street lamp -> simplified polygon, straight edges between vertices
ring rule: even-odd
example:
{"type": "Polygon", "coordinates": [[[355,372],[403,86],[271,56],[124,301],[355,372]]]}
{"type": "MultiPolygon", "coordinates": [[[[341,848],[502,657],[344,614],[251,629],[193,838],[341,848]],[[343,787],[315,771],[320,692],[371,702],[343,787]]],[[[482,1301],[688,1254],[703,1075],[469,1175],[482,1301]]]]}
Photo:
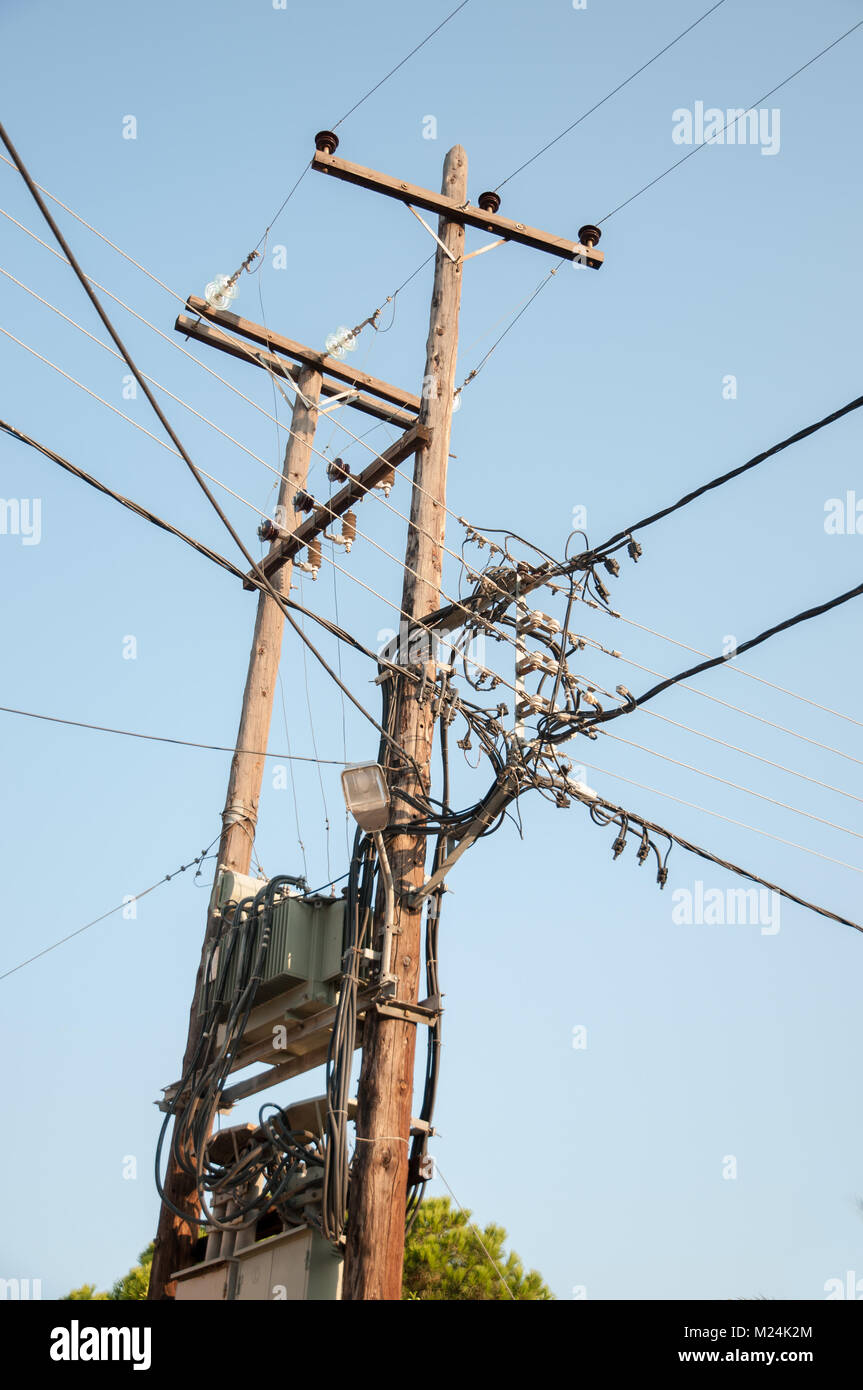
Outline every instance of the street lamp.
{"type": "Polygon", "coordinates": [[[383,941],[381,948],[379,983],[385,993],[394,994],[398,980],[390,969],[395,918],[395,895],[393,878],[382,834],[390,820],[390,796],[384,772],[378,763],[365,763],[348,766],[341,775],[343,793],[347,808],[361,829],[373,837],[377,853],[385,897],[383,941]]]}
{"type": "Polygon", "coordinates": [[[341,774],[343,792],[347,808],[362,830],[373,834],[382,830],[388,825],[390,800],[384,771],[378,763],[362,763],[348,766],[341,774]]]}

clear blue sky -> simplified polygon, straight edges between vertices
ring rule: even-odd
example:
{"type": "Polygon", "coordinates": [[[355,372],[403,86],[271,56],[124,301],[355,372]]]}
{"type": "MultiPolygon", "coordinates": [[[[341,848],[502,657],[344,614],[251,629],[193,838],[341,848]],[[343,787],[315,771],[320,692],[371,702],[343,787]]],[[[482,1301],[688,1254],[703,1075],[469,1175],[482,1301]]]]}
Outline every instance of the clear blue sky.
{"type": "MultiPolygon", "coordinates": [[[[582,812],[524,800],[524,844],[510,824],[453,871],[442,933],[445,1045],[434,1154],[462,1204],[508,1228],[514,1246],[562,1298],[641,1298],[823,1297],[825,1281],[863,1268],[859,997],[863,942],[856,933],[784,903],[780,931],[674,923],[673,891],[736,886],[727,874],[675,850],[665,891],[582,812]]],[[[781,148],[709,147],[607,222],[602,272],[564,267],[466,390],[454,427],[449,505],[481,528],[511,526],[560,554],[579,505],[595,541],[851,399],[861,391],[858,145],[861,30],[767,102],[781,111],[781,148]]],[[[273,8],[269,0],[74,6],[7,0],[0,25],[6,60],[2,117],[36,178],[183,297],[240,264],[311,155],[312,142],[449,10],[444,4],[273,8]]],[[[208,895],[188,874],[0,983],[5,1065],[2,1276],[41,1278],[46,1297],[123,1273],[155,1230],[155,1097],[177,1075],[208,895]]],[[[209,564],[9,439],[1,440],[3,499],[41,499],[40,544],[0,535],[5,655],[0,703],[47,713],[219,744],[234,738],[255,600],[209,564]]],[[[659,713],[772,760],[774,768],[639,712],[614,731],[700,770],[695,772],[606,738],[584,752],[590,782],[604,794],[850,918],[861,918],[859,875],[804,850],[859,866],[860,802],[800,779],[796,772],[859,796],[861,608],[851,604],[765,645],[741,664],[768,680],[853,717],[851,723],[726,669],[699,678],[699,688],[837,750],[831,753],[680,689],[653,705],[659,713]],[[708,809],[791,842],[798,849],[706,814],[708,809]],[[760,792],[768,802],[699,775],[702,770],[760,792]]],[[[471,197],[494,185],[705,10],[703,1],[473,2],[340,128],[344,157],[435,187],[450,144],[469,151],[471,197]]],[[[0,968],[6,969],[187,861],[218,834],[228,755],[143,743],[2,715],[6,899],[0,968]]],[[[632,620],[711,653],[860,582],[862,537],[824,532],[825,503],[861,486],[861,418],[853,415],[643,535],[644,558],[614,585],[614,605],[632,620]]],[[[671,139],[675,109],[747,107],[859,19],[859,4],[731,0],[503,191],[503,213],[566,236],[603,216],[686,151],[671,139]]],[[[288,254],[284,270],[267,257],[259,284],[268,323],[309,344],[368,315],[429,253],[427,234],[398,204],[309,174],[270,235],[288,254]]],[[[179,460],[6,338],[0,339],[2,416],[219,549],[232,544],[179,460]]],[[[145,370],[274,467],[282,450],[274,424],[174,348],[177,300],[63,213],[59,218],[87,271],[168,335],[169,343],[117,307],[116,320],[145,370]]],[[[266,872],[304,872],[315,885],[346,869],[344,813],[335,766],[296,765],[301,851],[292,793],[265,783],[258,848],[266,872]]],[[[123,400],[123,366],[2,276],[2,326],[158,435],[145,400],[123,400]]],[[[357,760],[375,752],[374,736],[291,639],[281,669],[293,752],[357,760]]],[[[465,277],[459,380],[552,265],[542,254],[511,245],[470,262],[465,277]]],[[[355,363],[415,391],[422,375],[430,269],[400,295],[391,333],[363,338],[355,363]]],[[[274,475],[166,396],[168,414],[199,464],[265,512],[274,475]]],[[[69,270],[4,218],[1,265],[99,337],[101,329],[69,270]]],[[[392,609],[327,564],[301,597],[372,644],[395,621],[392,609]]],[[[690,662],[663,639],[581,610],[587,634],[666,674],[690,662]]],[[[400,589],[396,565],[361,540],[343,567],[388,598],[400,589]]],[[[191,344],[189,350],[271,412],[272,390],[262,374],[191,344]]],[[[17,174],[0,164],[0,206],[50,241],[17,174]]],[[[359,527],[396,554],[404,543],[400,519],[370,501],[359,527]]],[[[642,691],[652,677],[606,659],[595,678],[642,691]]],[[[370,667],[343,652],[344,677],[373,705],[370,667]]],[[[220,493],[247,543],[255,541],[256,512],[220,493]]],[[[257,281],[244,277],[236,309],[260,320],[257,281]]],[[[297,1098],[322,1088],[316,1073],[274,1094],[297,1098]]],[[[285,721],[278,701],[270,747],[286,751],[285,721]]],[[[342,452],[348,438],[322,423],[318,441],[342,452]]],[[[471,801],[486,784],[466,773],[459,784],[471,801]]]]}

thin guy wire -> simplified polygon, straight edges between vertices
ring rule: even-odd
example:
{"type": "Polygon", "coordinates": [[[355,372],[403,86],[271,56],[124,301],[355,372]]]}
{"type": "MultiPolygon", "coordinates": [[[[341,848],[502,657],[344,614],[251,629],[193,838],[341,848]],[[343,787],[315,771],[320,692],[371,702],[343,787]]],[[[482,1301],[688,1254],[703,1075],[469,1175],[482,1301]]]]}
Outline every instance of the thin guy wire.
{"type": "MultiPolygon", "coordinates": [[[[145,427],[105,400],[48,359],[37,352],[5,329],[0,326],[0,331],[24,348],[33,355],[51,367],[61,375],[89,395],[154,440],[169,452],[176,454],[176,450],[145,427]]],[[[729,704],[729,707],[752,718],[768,724],[787,733],[854,762],[861,762],[847,754],[811,739],[806,736],[795,732],[773,722],[729,704]]],[[[414,620],[405,611],[359,579],[358,577],[343,569],[329,556],[322,553],[322,558],[326,559],[336,570],[350,578],[355,582],[410,621],[414,620]]],[[[236,499],[242,502],[263,519],[268,520],[267,514],[263,512],[254,504],[229,487],[226,483],[210,474],[204,469],[199,470],[212,482],[221,487],[236,499]]],[[[518,694],[516,687],[492,669],[483,666],[479,663],[471,660],[471,664],[475,666],[477,670],[495,678],[498,682],[514,693],[518,694]]],[[[358,531],[361,536],[368,540],[403,569],[408,568],[390,552],[369,537],[358,531]]],[[[727,703],[694,688],[685,683],[681,683],[681,687],[723,704],[727,703]]],[[[620,657],[626,662],[651,674],[662,675],[630,659],[620,657]]],[[[377,500],[382,502],[398,515],[402,515],[385,499],[378,497],[377,500]]],[[[264,460],[258,459],[257,461],[274,473],[278,472],[264,460]]],[[[441,589],[441,597],[452,603],[457,602],[441,589]]],[[[515,645],[514,640],[508,633],[502,633],[504,638],[515,645]]],[[[374,490],[369,489],[365,495],[375,496],[374,490]]],[[[456,556],[465,567],[467,567],[467,562],[456,556]]],[[[495,585],[501,594],[506,592],[495,585]]],[[[322,506],[326,508],[326,504],[317,504],[322,506]]],[[[453,554],[446,546],[448,553],[453,554]]],[[[397,475],[399,470],[394,470],[397,475]]]]}
{"type": "Polygon", "coordinates": [[[437,1174],[446,1187],[452,1197],[454,1202],[473,1230],[482,1249],[487,1258],[494,1268],[512,1300],[517,1301],[505,1277],[487,1249],[477,1228],[461,1204],[441,1171],[440,1166],[436,1163],[437,1174]]]}
{"type": "Polygon", "coordinates": [[[625,87],[674,46],[726,1],[718,0],[715,4],[679,34],[663,48],[631,74],[610,92],[586,111],[581,116],[495,187],[496,193],[507,183],[534,162],[625,87]]]}
{"type": "MultiPolygon", "coordinates": [[[[55,371],[95,400],[148,436],[167,451],[178,457],[182,457],[173,446],[154,434],[138,422],[117,408],[68,373],[55,363],[32,348],[0,325],[0,332],[55,371]]],[[[237,500],[242,502],[264,519],[270,519],[252,503],[235,491],[228,485],[199,466],[198,471],[210,481],[221,487],[237,500]]]]}
{"type": "Polygon", "coordinates": [[[336,122],[333,132],[351,115],[393,75],[403,66],[427,43],[468,4],[470,0],[462,0],[462,2],[403,58],[336,122]]]}
{"type": "MultiPolygon", "coordinates": [[[[787,734],[820,749],[834,754],[862,767],[863,761],[845,752],[768,719],[699,689],[686,682],[679,682],[676,688],[685,690],[700,697],[711,701],[753,720],[787,734]]],[[[667,679],[664,674],[621,654],[618,659],[629,665],[661,679],[667,679]]]]}
{"type": "MultiPolygon", "coordinates": [[[[723,134],[730,124],[734,124],[754,109],[758,107],[854,32],[863,25],[862,19],[773,88],[758,98],[732,121],[727,121],[719,134],[723,134]]],[[[635,200],[689,159],[706,147],[718,142],[718,136],[712,140],[697,145],[685,155],[604,216],[597,225],[602,225],[618,212],[635,200]]]]}
{"type": "MultiPolygon", "coordinates": [[[[729,662],[727,668],[809,705],[858,726],[863,728],[863,722],[841,712],[821,704],[806,696],[768,680],[744,668],[729,662]]],[[[622,615],[618,615],[622,621],[645,632],[702,657],[707,658],[710,654],[635,621],[622,615]]]]}
{"type": "Polygon", "coordinates": [[[644,713],[704,739],[763,763],[771,767],[854,801],[863,804],[863,798],[803,773],[793,768],[788,767],[702,731],[674,720],[653,710],[643,709],[644,713]]]}
{"type": "MultiPolygon", "coordinates": [[[[111,909],[15,966],[0,975],[0,980],[4,979],[56,949],[61,945],[81,934],[95,925],[125,908],[130,901],[127,897],[122,902],[111,909]]],[[[159,887],[187,870],[194,864],[201,863],[219,836],[197,857],[170,874],[166,875],[132,898],[135,903],[159,887]]]]}
{"type": "Polygon", "coordinates": [[[863,834],[796,807],[748,787],[684,762],[666,754],[603,729],[602,731],[606,736],[696,774],[750,795],[798,815],[805,817],[833,829],[841,831],[859,839],[863,839],[863,834]]]}
{"type": "MultiPolygon", "coordinates": [[[[813,784],[863,804],[863,798],[812,777],[795,769],[773,761],[744,748],[713,736],[642,706],[640,711],[654,718],[660,719],[685,731],[703,738],[813,784]]],[[[584,637],[581,639],[594,649],[600,651],[608,656],[634,666],[640,665],[618,652],[605,647],[591,638],[584,637]]],[[[728,705],[733,710],[747,716],[748,711],[733,705],[728,705]]],[[[786,730],[791,736],[802,739],[806,737],[790,730],[786,730]]],[[[645,667],[639,667],[651,674],[661,675],[645,667]]],[[[703,694],[693,689],[692,693],[703,694]]]]}
{"type": "Polygon", "coordinates": [[[336,766],[344,766],[344,760],[324,759],[304,755],[238,748],[230,746],[215,745],[166,736],[161,736],[64,718],[0,705],[0,711],[39,720],[111,734],[211,751],[216,751],[242,754],[256,757],[275,758],[293,761],[320,762],[336,766]]]}
{"type": "MultiPolygon", "coordinates": [[[[10,338],[40,360],[51,367],[66,379],[125,420],[154,440],[169,452],[176,454],[176,450],[145,427],[105,400],[66,372],[56,364],[40,354],[5,329],[0,326],[0,331],[10,338]]],[[[738,707],[697,690],[685,683],[681,683],[682,688],[691,690],[695,693],[714,700],[750,717],[763,722],[821,748],[839,755],[853,762],[861,761],[828,745],[822,744],[803,735],[767,720],[748,711],[742,710],[738,707]]],[[[405,611],[391,601],[387,599],[354,575],[343,569],[329,556],[322,553],[322,558],[327,559],[330,564],[341,573],[352,579],[383,602],[387,604],[402,616],[406,617],[410,621],[414,621],[405,611]]],[[[203,469],[199,470],[212,482],[221,487],[236,499],[242,502],[263,519],[267,520],[270,518],[256,506],[231,488],[225,483],[203,469]]],[[[471,659],[471,664],[475,666],[477,670],[495,678],[498,682],[516,694],[518,693],[516,687],[496,672],[471,659]]],[[[367,540],[384,554],[390,558],[403,569],[408,568],[396,557],[372,539],[358,530],[358,534],[367,540]]],[[[634,666],[655,675],[662,675],[656,672],[630,659],[621,657],[621,659],[634,666]]],[[[254,455],[251,456],[271,471],[281,476],[270,464],[254,455]]],[[[385,498],[377,497],[376,500],[380,501],[405,519],[385,498]]],[[[441,589],[441,597],[452,603],[457,602],[441,589]]],[[[515,645],[514,639],[507,633],[503,633],[503,638],[515,645]]],[[[469,567],[462,557],[455,556],[464,567],[469,567]]],[[[376,496],[373,490],[369,488],[365,495],[376,496]]],[[[455,553],[444,546],[448,553],[452,555],[455,553]]],[[[506,592],[495,585],[502,594],[506,592]]],[[[326,508],[326,504],[319,503],[322,507],[326,508]]],[[[398,474],[397,468],[394,473],[398,474]]],[[[313,453],[318,451],[313,449],[313,453]]]]}
{"type": "Polygon", "coordinates": [[[737,827],[751,831],[789,847],[858,873],[863,873],[863,869],[832,857],[810,847],[793,842],[762,829],[748,824],[661,790],[636,781],[623,775],[589,763],[581,762],[581,766],[625,782],[642,790],[662,796],[686,807],[703,813],[724,821],[737,827]]]}
{"type": "MultiPolygon", "coordinates": [[[[189,351],[173,336],[167,334],[89,274],[86,278],[92,286],[108,296],[111,300],[148,327],[162,339],[273,423],[280,429],[287,430],[283,422],[213,369],[199,357],[189,351]]],[[[0,213],[65,265],[69,264],[64,256],[0,206],[0,213]]]]}
{"type": "MultiPolygon", "coordinates": [[[[0,273],[69,324],[78,330],[120,362],[124,362],[122,355],[115,349],[92,333],[30,287],[19,280],[0,265],[0,273]]],[[[257,462],[268,468],[273,469],[271,465],[182,398],[147,373],[142,372],[142,376],[150,383],[209,426],[257,462]]]]}

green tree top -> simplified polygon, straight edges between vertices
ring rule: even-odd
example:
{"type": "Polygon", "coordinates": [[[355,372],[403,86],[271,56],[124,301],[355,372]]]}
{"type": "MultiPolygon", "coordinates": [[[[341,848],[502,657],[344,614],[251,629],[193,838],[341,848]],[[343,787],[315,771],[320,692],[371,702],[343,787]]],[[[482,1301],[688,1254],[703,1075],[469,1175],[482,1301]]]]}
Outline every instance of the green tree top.
{"type": "Polygon", "coordinates": [[[63,1301],[96,1300],[145,1300],[147,1297],[154,1246],[152,1242],[139,1256],[139,1264],[130,1269],[128,1273],[114,1283],[110,1292],[95,1292],[95,1285],[84,1285],[70,1292],[63,1301]]]}
{"type": "MultiPolygon", "coordinates": [[[[491,1224],[478,1234],[470,1222],[471,1213],[453,1209],[447,1196],[427,1199],[420,1208],[406,1243],[402,1298],[406,1300],[510,1300],[550,1301],[554,1297],[536,1270],[526,1273],[518,1255],[504,1252],[507,1234],[503,1227],[491,1224]]],[[[140,1263],[114,1284],[110,1292],[97,1292],[94,1285],[84,1285],[66,1295],[66,1300],[144,1300],[147,1296],[153,1252],[152,1242],[139,1256],[140,1263]]]]}
{"type": "Polygon", "coordinates": [[[510,1300],[510,1296],[517,1300],[550,1301],[554,1296],[535,1270],[526,1274],[518,1255],[504,1252],[507,1233],[503,1227],[491,1223],[478,1234],[470,1222],[470,1212],[453,1209],[448,1197],[436,1197],[423,1201],[406,1245],[402,1297],[408,1300],[510,1300]]]}

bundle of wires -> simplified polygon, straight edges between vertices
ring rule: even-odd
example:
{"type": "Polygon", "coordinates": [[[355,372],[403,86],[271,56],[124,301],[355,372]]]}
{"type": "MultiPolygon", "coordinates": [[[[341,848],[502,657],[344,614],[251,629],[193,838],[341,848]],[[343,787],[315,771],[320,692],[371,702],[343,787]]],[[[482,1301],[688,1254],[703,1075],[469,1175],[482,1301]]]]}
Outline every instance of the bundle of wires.
{"type": "Polygon", "coordinates": [[[323,1155],[314,1137],[291,1132],[284,1111],[274,1106],[260,1108],[259,1127],[251,1145],[237,1150],[232,1163],[215,1163],[210,1154],[209,1137],[256,998],[269,945],[274,907],[294,878],[284,874],[271,879],[253,898],[247,898],[222,914],[220,929],[213,942],[204,974],[201,1004],[203,1024],[198,1047],[165,1114],[156,1152],[156,1183],[163,1201],[180,1217],[188,1217],[166,1198],[161,1175],[162,1154],[170,1123],[175,1122],[169,1153],[197,1191],[201,1212],[200,1225],[234,1231],[252,1224],[273,1207],[289,1220],[298,1219],[289,1197],[323,1172],[323,1155]]]}
{"type": "Polygon", "coordinates": [[[377,866],[374,842],[358,828],[354,842],[347,892],[343,970],[335,1019],[330,1039],[326,1068],[327,1111],[321,1219],[323,1233],[334,1245],[338,1245],[344,1232],[348,1203],[349,1164],[347,1131],[352,1067],[357,1025],[357,994],[366,958],[362,953],[370,948],[374,929],[373,890],[377,866]]]}

